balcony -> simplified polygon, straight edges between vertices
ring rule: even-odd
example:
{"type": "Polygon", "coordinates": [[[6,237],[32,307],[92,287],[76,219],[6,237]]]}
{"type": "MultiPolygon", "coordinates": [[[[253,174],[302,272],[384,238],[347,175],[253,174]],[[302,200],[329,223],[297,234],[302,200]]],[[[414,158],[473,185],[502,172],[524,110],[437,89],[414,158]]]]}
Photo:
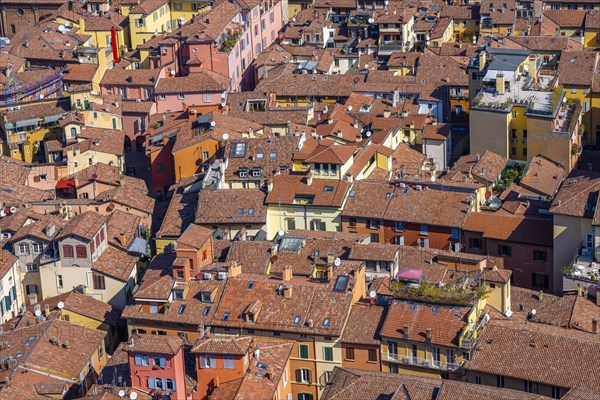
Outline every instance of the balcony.
{"type": "Polygon", "coordinates": [[[433,369],[443,371],[456,371],[460,366],[459,364],[455,363],[446,362],[433,360],[433,358],[426,358],[401,356],[395,353],[383,352],[383,360],[386,361],[401,364],[433,369]]]}

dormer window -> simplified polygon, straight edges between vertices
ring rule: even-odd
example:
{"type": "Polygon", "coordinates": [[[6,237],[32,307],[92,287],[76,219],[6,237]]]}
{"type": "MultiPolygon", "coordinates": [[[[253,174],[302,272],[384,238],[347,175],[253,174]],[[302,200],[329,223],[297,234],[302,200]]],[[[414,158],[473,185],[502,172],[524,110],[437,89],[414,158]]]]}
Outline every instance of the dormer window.
{"type": "Polygon", "coordinates": [[[365,104],[361,105],[359,112],[363,113],[368,112],[370,112],[371,108],[371,105],[370,105],[365,104]]]}
{"type": "Polygon", "coordinates": [[[257,178],[261,176],[262,174],[262,170],[260,169],[253,169],[252,172],[252,177],[257,178]]]}
{"type": "Polygon", "coordinates": [[[246,169],[240,169],[239,172],[239,177],[242,178],[247,178],[248,176],[248,170],[246,169]]]}
{"type": "Polygon", "coordinates": [[[212,292],[201,292],[201,302],[206,303],[212,303],[213,301],[213,299],[212,292]]]}
{"type": "Polygon", "coordinates": [[[181,289],[173,289],[172,293],[173,295],[173,299],[176,300],[184,300],[184,291],[181,289]]]}

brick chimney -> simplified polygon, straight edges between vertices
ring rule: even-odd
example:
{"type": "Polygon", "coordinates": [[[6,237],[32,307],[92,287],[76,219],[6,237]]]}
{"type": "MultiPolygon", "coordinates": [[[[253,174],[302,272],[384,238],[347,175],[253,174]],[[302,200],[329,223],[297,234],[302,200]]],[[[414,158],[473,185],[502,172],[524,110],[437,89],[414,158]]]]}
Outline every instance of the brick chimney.
{"type": "Polygon", "coordinates": [[[285,266],[283,269],[283,281],[291,281],[293,274],[293,270],[291,266],[285,266]]]}
{"type": "Polygon", "coordinates": [[[283,290],[283,294],[284,298],[291,298],[292,296],[292,286],[290,285],[286,285],[283,290]]]}
{"type": "Polygon", "coordinates": [[[594,334],[598,334],[598,320],[597,318],[593,318],[592,321],[592,331],[594,334]]]}

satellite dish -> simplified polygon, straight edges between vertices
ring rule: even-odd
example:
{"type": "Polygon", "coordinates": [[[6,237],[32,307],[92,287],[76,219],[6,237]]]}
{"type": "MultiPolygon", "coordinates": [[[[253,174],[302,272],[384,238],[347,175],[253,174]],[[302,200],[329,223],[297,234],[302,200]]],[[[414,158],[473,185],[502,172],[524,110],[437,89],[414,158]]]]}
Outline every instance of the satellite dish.
{"type": "Polygon", "coordinates": [[[366,137],[371,137],[372,133],[371,131],[367,131],[366,133],[366,137]]]}
{"type": "Polygon", "coordinates": [[[63,309],[65,305],[64,302],[60,301],[57,305],[59,309],[63,309]]]}
{"type": "Polygon", "coordinates": [[[124,397],[126,393],[124,390],[120,390],[118,393],[119,398],[120,397],[124,397]]]}
{"type": "Polygon", "coordinates": [[[66,32],[66,28],[64,24],[63,26],[62,24],[58,26],[58,31],[62,34],[64,34],[66,32]]]}
{"type": "Polygon", "coordinates": [[[406,143],[410,142],[409,141],[408,137],[404,137],[403,141],[406,143]]]}
{"type": "Polygon", "coordinates": [[[10,212],[13,213],[17,212],[17,208],[15,206],[11,206],[13,207],[10,207],[10,212]]]}
{"type": "Polygon", "coordinates": [[[215,121],[211,121],[210,124],[211,127],[215,127],[216,123],[215,121]]]}
{"type": "Polygon", "coordinates": [[[376,298],[377,294],[375,290],[371,290],[369,294],[370,298],[376,298]]]}
{"type": "Polygon", "coordinates": [[[226,104],[225,102],[222,102],[221,105],[223,108],[227,105],[226,104]]]}
{"type": "Polygon", "coordinates": [[[283,237],[285,235],[285,231],[282,229],[278,231],[278,236],[283,237]]]}
{"type": "Polygon", "coordinates": [[[531,312],[532,316],[535,316],[537,312],[536,309],[532,309],[531,312]]]}
{"type": "Polygon", "coordinates": [[[42,313],[41,314],[41,310],[36,310],[34,313],[34,314],[36,317],[40,317],[42,313]]]}
{"type": "Polygon", "coordinates": [[[340,258],[336,258],[334,261],[334,266],[338,267],[341,265],[341,261],[340,258]]]}
{"type": "Polygon", "coordinates": [[[223,137],[223,140],[227,140],[229,139],[229,135],[226,133],[224,133],[222,137],[223,137]]]}
{"type": "Polygon", "coordinates": [[[434,175],[432,175],[430,179],[431,179],[432,182],[435,182],[436,180],[436,176],[434,175]]]}
{"type": "Polygon", "coordinates": [[[0,217],[5,217],[7,215],[4,209],[0,210],[0,217]]]}
{"type": "Polygon", "coordinates": [[[489,200],[491,197],[492,193],[488,190],[487,192],[486,190],[485,196],[486,200],[489,200]]]}
{"type": "Polygon", "coordinates": [[[347,110],[350,112],[354,109],[353,108],[352,106],[348,106],[347,110]]]}
{"type": "Polygon", "coordinates": [[[137,399],[138,395],[136,392],[131,392],[129,396],[131,400],[133,400],[137,399]]]}
{"type": "Polygon", "coordinates": [[[375,22],[374,17],[373,19],[372,17],[368,19],[369,24],[373,24],[375,22]]]}
{"type": "Polygon", "coordinates": [[[367,64],[365,64],[364,68],[367,69],[369,68],[369,65],[367,64]]]}

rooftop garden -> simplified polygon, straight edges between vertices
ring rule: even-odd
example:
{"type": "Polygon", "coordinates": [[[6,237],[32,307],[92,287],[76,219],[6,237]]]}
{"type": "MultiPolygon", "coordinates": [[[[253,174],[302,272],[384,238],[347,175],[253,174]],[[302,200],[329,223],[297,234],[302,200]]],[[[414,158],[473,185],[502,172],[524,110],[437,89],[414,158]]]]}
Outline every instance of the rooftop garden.
{"type": "Polygon", "coordinates": [[[390,288],[392,295],[397,298],[422,301],[424,302],[445,304],[461,306],[472,306],[478,300],[486,298],[490,292],[490,288],[485,285],[479,285],[472,288],[458,288],[448,285],[440,286],[428,283],[412,284],[407,284],[397,281],[393,281],[390,288]]]}
{"type": "Polygon", "coordinates": [[[232,51],[235,46],[240,35],[239,32],[235,32],[230,35],[226,37],[224,41],[222,43],[221,51],[228,53],[232,51]]]}

